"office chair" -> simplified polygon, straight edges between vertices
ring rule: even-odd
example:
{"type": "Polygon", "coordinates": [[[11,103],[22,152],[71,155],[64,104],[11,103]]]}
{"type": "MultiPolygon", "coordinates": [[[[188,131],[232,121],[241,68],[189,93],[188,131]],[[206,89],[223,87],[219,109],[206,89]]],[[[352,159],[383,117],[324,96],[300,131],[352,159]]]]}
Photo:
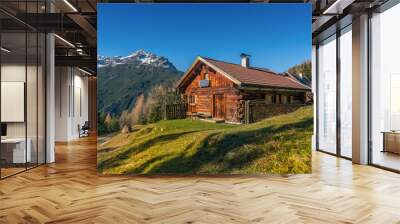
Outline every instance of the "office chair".
{"type": "Polygon", "coordinates": [[[79,132],[79,138],[81,137],[85,137],[89,136],[89,130],[90,128],[89,121],[85,121],[84,125],[81,128],[79,124],[78,126],[79,132]]]}

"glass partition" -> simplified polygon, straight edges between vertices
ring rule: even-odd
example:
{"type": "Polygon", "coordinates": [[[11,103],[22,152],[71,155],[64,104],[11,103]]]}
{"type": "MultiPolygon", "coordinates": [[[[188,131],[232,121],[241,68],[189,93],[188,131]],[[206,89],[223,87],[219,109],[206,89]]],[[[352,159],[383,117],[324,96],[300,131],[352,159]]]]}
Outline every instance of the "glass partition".
{"type": "Polygon", "coordinates": [[[36,166],[38,161],[38,141],[37,137],[38,131],[38,86],[37,87],[38,81],[38,47],[37,49],[38,41],[38,36],[36,32],[28,32],[27,35],[27,83],[26,81],[27,87],[26,101],[27,121],[27,150],[31,158],[30,159],[27,164],[28,168],[36,166]]]}
{"type": "Polygon", "coordinates": [[[336,91],[336,78],[337,74],[336,67],[336,35],[334,35],[321,43],[318,48],[318,88],[318,126],[318,149],[324,151],[331,153],[336,153],[336,91]]]}
{"type": "Polygon", "coordinates": [[[37,161],[39,165],[45,163],[46,154],[45,147],[46,147],[45,142],[45,123],[46,125],[45,116],[45,103],[46,95],[45,97],[46,92],[45,90],[46,86],[45,81],[46,81],[45,76],[46,55],[45,48],[46,43],[45,34],[41,33],[38,33],[38,61],[37,68],[38,72],[37,79],[37,125],[38,132],[37,135],[37,161]]]}
{"type": "Polygon", "coordinates": [[[371,61],[371,82],[370,115],[371,127],[370,134],[372,142],[371,155],[371,162],[376,165],[396,170],[400,170],[400,101],[398,97],[400,94],[400,65],[399,61],[400,43],[400,33],[398,27],[398,23],[400,20],[400,3],[381,13],[373,15],[371,19],[371,61]]]}
{"type": "MultiPolygon", "coordinates": [[[[10,16],[0,12],[0,45],[1,49],[0,66],[0,88],[1,92],[0,103],[1,138],[0,151],[0,177],[1,179],[37,166],[37,165],[45,163],[45,57],[46,59],[45,46],[46,42],[44,34],[30,26],[10,16]]],[[[18,5],[17,12],[22,13],[26,12],[35,13],[43,10],[42,6],[44,1],[24,2],[19,1],[17,5],[15,2],[1,2],[0,6],[14,7],[18,5]]]]}
{"type": "Polygon", "coordinates": [[[339,39],[340,43],[339,55],[340,65],[340,155],[348,158],[352,158],[352,29],[351,25],[340,31],[341,34],[339,39]]]}
{"type": "Polygon", "coordinates": [[[26,32],[1,33],[1,45],[2,49],[1,64],[1,114],[1,119],[2,133],[1,140],[2,178],[26,170],[26,162],[30,162],[31,155],[31,151],[26,149],[26,135],[27,131],[26,120],[26,78],[27,72],[26,61],[27,57],[26,46],[26,32]]]}

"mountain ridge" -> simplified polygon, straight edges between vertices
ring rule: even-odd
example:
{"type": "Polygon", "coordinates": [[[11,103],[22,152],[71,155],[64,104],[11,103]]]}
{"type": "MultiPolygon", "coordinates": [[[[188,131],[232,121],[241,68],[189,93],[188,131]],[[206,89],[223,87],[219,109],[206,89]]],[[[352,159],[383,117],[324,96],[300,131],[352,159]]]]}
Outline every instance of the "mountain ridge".
{"type": "Polygon", "coordinates": [[[126,56],[105,56],[99,55],[97,58],[97,62],[98,68],[110,66],[114,66],[124,64],[132,63],[136,63],[142,65],[149,65],[157,67],[170,68],[176,70],[177,70],[175,66],[165,57],[161,56],[159,56],[151,52],[146,51],[142,49],[138,49],[140,50],[135,51],[131,54],[126,56]]]}
{"type": "Polygon", "coordinates": [[[141,95],[147,96],[150,91],[155,87],[161,85],[167,88],[172,88],[176,81],[182,76],[183,72],[177,70],[173,63],[166,58],[144,50],[140,49],[127,56],[98,56],[98,111],[101,113],[110,114],[113,116],[120,116],[124,110],[130,111],[136,103],[137,98],[141,95]]]}

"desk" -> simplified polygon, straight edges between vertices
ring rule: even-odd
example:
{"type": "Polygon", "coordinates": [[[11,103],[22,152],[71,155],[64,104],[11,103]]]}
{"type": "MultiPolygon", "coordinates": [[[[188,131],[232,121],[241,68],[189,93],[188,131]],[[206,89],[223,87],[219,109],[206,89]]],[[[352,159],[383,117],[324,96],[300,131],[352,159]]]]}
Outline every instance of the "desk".
{"type": "Polygon", "coordinates": [[[385,131],[380,133],[384,134],[383,135],[383,148],[382,152],[390,152],[398,154],[400,154],[400,131],[385,131]]]}
{"type": "Polygon", "coordinates": [[[31,162],[31,148],[32,142],[30,138],[26,139],[28,143],[25,151],[25,138],[3,138],[5,139],[1,139],[2,150],[1,155],[2,153],[2,159],[3,159],[8,163],[18,164],[22,163],[31,162]]]}

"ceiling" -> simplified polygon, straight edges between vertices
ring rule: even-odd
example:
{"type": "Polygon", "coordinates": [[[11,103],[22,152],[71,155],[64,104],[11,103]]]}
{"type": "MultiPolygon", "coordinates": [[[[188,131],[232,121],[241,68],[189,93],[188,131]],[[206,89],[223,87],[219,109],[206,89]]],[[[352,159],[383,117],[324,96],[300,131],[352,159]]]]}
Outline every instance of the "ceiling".
{"type": "MultiPolygon", "coordinates": [[[[55,41],[55,45],[56,65],[62,65],[77,66],[88,71],[94,75],[96,71],[97,33],[97,15],[96,8],[97,0],[1,0],[0,5],[0,19],[4,42],[8,44],[8,47],[13,49],[8,58],[24,54],[25,38],[24,32],[28,31],[28,38],[30,32],[37,33],[50,32],[56,34],[55,41]]],[[[33,45],[28,44],[28,59],[29,53],[35,49],[33,45]]]]}
{"type": "MultiPolygon", "coordinates": [[[[28,28],[33,31],[44,32],[52,32],[56,33],[55,43],[56,65],[65,66],[65,65],[74,66],[78,66],[94,74],[96,73],[97,47],[97,14],[96,7],[97,3],[126,3],[149,2],[189,2],[182,0],[46,0],[1,0],[0,5],[0,18],[3,32],[14,33],[13,36],[18,36],[17,32],[23,32],[28,28]]],[[[308,2],[308,0],[251,0],[250,2],[291,3],[295,3],[308,2]]],[[[216,1],[214,0],[201,0],[196,2],[229,2],[223,0],[216,1]]],[[[249,2],[249,0],[231,0],[230,2],[249,2]]],[[[12,33],[7,35],[11,37],[12,33]]],[[[17,54],[16,50],[13,54],[17,54]]]]}
{"type": "MultiPolygon", "coordinates": [[[[145,2],[189,2],[184,0],[46,0],[0,0],[0,19],[2,31],[12,33],[25,32],[25,30],[44,32],[53,32],[57,34],[55,41],[56,65],[65,65],[78,66],[89,71],[94,74],[96,73],[97,47],[97,14],[96,7],[97,3],[122,3],[145,2]]],[[[314,38],[348,14],[355,14],[360,11],[382,4],[385,0],[232,0],[228,1],[220,0],[199,0],[195,2],[250,2],[283,3],[311,3],[313,10],[313,17],[312,22],[314,38]]],[[[12,34],[8,34],[12,39],[12,34]]],[[[18,40],[17,36],[14,40],[18,40]]]]}

